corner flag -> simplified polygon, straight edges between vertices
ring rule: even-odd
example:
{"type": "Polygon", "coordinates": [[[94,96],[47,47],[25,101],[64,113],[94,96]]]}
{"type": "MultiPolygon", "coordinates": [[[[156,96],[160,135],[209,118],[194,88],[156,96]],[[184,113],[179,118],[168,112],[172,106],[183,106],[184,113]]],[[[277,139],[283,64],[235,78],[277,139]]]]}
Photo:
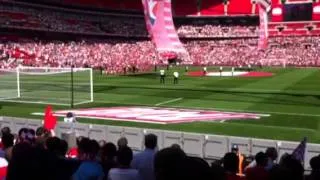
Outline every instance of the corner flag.
{"type": "Polygon", "coordinates": [[[49,130],[53,130],[55,127],[57,122],[57,118],[53,115],[51,106],[49,104],[46,108],[45,112],[44,121],[44,128],[48,129],[49,130]]]}

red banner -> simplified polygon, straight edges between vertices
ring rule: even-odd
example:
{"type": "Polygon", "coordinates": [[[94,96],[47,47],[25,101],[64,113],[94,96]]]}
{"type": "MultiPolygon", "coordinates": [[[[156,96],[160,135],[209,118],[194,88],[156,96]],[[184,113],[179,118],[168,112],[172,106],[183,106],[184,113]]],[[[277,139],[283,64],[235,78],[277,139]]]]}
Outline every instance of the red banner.
{"type": "Polygon", "coordinates": [[[259,7],[259,17],[260,21],[259,32],[259,36],[258,49],[266,49],[268,45],[268,15],[266,9],[260,5],[258,5],[259,7]]]}
{"type": "Polygon", "coordinates": [[[172,13],[171,0],[142,0],[143,5],[144,9],[145,19],[148,31],[152,38],[152,40],[156,46],[157,50],[160,52],[168,52],[185,53],[186,50],[180,41],[174,25],[172,17],[172,13]]]}

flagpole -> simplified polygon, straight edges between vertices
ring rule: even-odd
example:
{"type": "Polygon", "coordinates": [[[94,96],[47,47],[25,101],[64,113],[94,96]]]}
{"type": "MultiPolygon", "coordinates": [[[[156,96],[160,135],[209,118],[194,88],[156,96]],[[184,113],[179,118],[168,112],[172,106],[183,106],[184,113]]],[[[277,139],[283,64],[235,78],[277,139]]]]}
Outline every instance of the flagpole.
{"type": "Polygon", "coordinates": [[[73,80],[74,82],[73,71],[73,63],[71,66],[71,80],[70,78],[71,82],[71,108],[75,107],[74,106],[74,84],[73,80]]]}

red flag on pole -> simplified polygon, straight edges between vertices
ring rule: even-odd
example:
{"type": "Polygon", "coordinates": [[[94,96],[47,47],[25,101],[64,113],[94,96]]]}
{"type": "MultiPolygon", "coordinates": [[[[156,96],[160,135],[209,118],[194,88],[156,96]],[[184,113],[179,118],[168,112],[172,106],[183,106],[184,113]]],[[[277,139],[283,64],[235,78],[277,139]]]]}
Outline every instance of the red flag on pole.
{"type": "Polygon", "coordinates": [[[46,108],[45,112],[44,121],[44,128],[48,129],[49,130],[53,130],[55,127],[57,122],[57,118],[53,115],[51,106],[49,104],[46,108]]]}

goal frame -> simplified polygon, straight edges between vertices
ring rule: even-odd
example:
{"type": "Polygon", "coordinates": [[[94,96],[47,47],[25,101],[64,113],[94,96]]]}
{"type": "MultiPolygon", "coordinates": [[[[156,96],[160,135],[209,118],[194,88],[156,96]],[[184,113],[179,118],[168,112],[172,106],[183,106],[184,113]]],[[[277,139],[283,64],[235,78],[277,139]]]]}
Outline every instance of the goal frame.
{"type": "MultiPolygon", "coordinates": [[[[91,68],[80,68],[70,67],[66,68],[50,67],[33,67],[23,66],[19,66],[14,69],[10,70],[3,70],[12,73],[16,73],[17,93],[16,97],[11,97],[0,99],[0,101],[5,102],[14,102],[18,103],[35,104],[48,104],[62,106],[70,106],[72,107],[78,105],[90,103],[94,102],[93,85],[93,69],[91,68]],[[36,70],[56,70],[56,72],[52,72],[52,74],[54,74],[69,73],[72,78],[73,74],[78,71],[89,71],[89,76],[90,76],[89,80],[90,86],[90,100],[74,103],[73,94],[74,92],[73,85],[70,91],[72,95],[70,98],[70,104],[64,103],[62,103],[50,102],[50,100],[46,102],[38,101],[31,101],[20,99],[22,98],[21,93],[21,83],[20,78],[22,74],[33,75],[41,75],[41,73],[37,73],[27,72],[21,73],[21,70],[27,70],[25,69],[36,70]],[[58,70],[63,70],[59,72],[58,70]]],[[[70,84],[73,84],[73,78],[70,79],[70,84]]]]}

